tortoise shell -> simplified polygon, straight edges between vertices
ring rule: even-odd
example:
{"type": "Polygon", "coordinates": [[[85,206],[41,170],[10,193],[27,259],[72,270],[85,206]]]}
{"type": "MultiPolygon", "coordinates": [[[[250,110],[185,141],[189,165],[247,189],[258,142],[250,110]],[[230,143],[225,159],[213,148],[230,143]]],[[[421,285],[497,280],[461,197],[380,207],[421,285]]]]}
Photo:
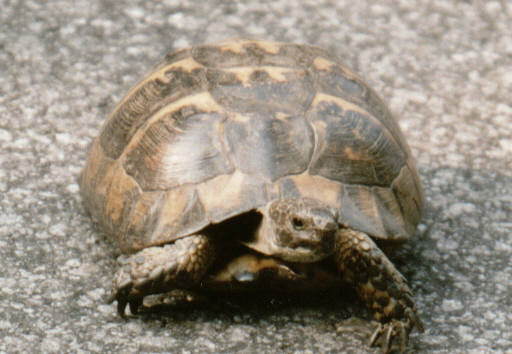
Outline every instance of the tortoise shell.
{"type": "Polygon", "coordinates": [[[86,208],[107,232],[115,237],[124,252],[133,252],[149,246],[160,245],[197,232],[211,224],[219,223],[280,198],[309,198],[319,200],[338,210],[340,223],[383,240],[404,241],[412,235],[421,215],[423,196],[417,171],[405,138],[383,102],[367,84],[324,50],[312,46],[251,40],[235,40],[183,49],[169,55],[131,90],[108,117],[95,141],[80,179],[81,191],[86,208]]]}

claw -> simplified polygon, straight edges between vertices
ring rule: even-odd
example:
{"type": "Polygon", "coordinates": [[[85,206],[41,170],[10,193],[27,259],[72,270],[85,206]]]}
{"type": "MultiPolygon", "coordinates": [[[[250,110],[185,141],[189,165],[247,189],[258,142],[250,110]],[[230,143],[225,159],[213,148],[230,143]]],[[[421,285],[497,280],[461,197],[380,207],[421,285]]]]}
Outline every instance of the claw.
{"type": "Polygon", "coordinates": [[[383,325],[379,323],[377,327],[370,338],[369,342],[369,346],[372,347],[374,346],[382,331],[383,325]]]}
{"type": "Polygon", "coordinates": [[[117,298],[117,310],[119,314],[122,318],[126,318],[125,311],[126,306],[128,302],[123,298],[117,298]]]}
{"type": "Polygon", "coordinates": [[[414,323],[419,332],[424,332],[424,325],[420,318],[416,312],[414,312],[414,323]]]}
{"type": "Polygon", "coordinates": [[[405,352],[406,350],[408,336],[406,330],[405,325],[404,327],[403,323],[400,323],[400,334],[399,332],[400,340],[400,348],[401,352],[405,352]]]}
{"type": "Polygon", "coordinates": [[[393,326],[389,326],[387,329],[387,330],[383,339],[382,348],[383,353],[389,353],[391,346],[392,342],[393,326]]]}
{"type": "Polygon", "coordinates": [[[410,308],[406,309],[405,314],[406,318],[410,321],[410,325],[409,328],[411,329],[415,326],[418,330],[420,332],[424,332],[424,326],[416,311],[410,308]]]}
{"type": "Polygon", "coordinates": [[[392,348],[395,342],[399,347],[400,352],[405,353],[408,341],[408,337],[411,327],[409,319],[402,321],[396,320],[383,324],[380,323],[375,330],[370,338],[369,342],[369,346],[374,347],[380,338],[381,345],[381,349],[383,353],[389,353],[392,348]]]}
{"type": "Polygon", "coordinates": [[[142,304],[143,298],[138,296],[129,296],[127,289],[122,289],[114,292],[106,299],[107,304],[111,304],[112,302],[117,301],[117,309],[118,313],[122,318],[126,318],[126,312],[125,310],[128,304],[131,314],[136,314],[142,304]]]}
{"type": "Polygon", "coordinates": [[[114,303],[112,302],[117,301],[117,309],[118,313],[122,318],[126,318],[125,310],[128,303],[130,307],[130,311],[134,314],[136,313],[138,308],[143,301],[134,297],[129,298],[129,294],[131,290],[131,285],[121,288],[113,289],[110,295],[106,300],[106,303],[109,304],[114,303]]]}
{"type": "Polygon", "coordinates": [[[142,298],[137,297],[138,298],[131,299],[129,302],[130,313],[135,314],[137,313],[139,308],[142,304],[142,298]]]}

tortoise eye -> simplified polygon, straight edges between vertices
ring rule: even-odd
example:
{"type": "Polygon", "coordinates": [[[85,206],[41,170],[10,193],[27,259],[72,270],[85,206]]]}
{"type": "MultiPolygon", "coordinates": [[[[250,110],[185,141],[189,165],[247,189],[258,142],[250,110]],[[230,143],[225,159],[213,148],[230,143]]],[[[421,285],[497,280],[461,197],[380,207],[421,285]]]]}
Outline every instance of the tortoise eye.
{"type": "Polygon", "coordinates": [[[297,217],[293,217],[292,220],[292,226],[297,230],[301,230],[305,228],[303,220],[297,217]]]}

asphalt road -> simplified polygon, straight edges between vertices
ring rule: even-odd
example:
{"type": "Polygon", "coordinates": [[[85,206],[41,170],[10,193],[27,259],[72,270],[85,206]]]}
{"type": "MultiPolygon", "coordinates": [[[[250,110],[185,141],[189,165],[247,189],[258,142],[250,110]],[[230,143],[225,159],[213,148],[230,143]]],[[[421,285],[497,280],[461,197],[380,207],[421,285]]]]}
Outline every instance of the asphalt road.
{"type": "Polygon", "coordinates": [[[392,260],[408,279],[427,331],[411,334],[410,352],[463,353],[512,353],[512,110],[512,5],[506,1],[288,1],[284,0],[233,2],[214,1],[106,2],[92,0],[50,1],[0,1],[0,352],[118,352],[379,352],[365,346],[373,325],[366,311],[350,292],[289,297],[249,297],[229,299],[203,299],[197,304],[120,320],[113,305],[104,304],[120,252],[95,228],[81,205],[76,179],[85,161],[87,149],[107,114],[136,80],[169,51],[190,45],[235,37],[249,37],[314,44],[328,49],[362,76],[381,94],[397,117],[417,159],[426,197],[426,212],[414,238],[392,260]]]}

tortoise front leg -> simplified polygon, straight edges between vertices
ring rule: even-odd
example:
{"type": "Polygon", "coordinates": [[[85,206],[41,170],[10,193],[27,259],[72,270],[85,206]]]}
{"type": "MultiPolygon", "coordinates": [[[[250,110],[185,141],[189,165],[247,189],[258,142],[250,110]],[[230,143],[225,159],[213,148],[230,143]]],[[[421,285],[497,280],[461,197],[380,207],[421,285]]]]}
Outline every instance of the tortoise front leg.
{"type": "Polygon", "coordinates": [[[123,262],[121,267],[114,277],[112,294],[107,301],[110,303],[117,299],[117,306],[119,314],[124,318],[126,305],[129,304],[131,313],[136,313],[143,300],[144,296],[152,294],[162,293],[178,288],[186,288],[199,283],[214,260],[215,254],[215,247],[207,236],[198,234],[189,236],[166,245],[146,248],[128,257],[123,262]]]}
{"type": "Polygon", "coordinates": [[[423,332],[423,325],[418,316],[416,307],[411,297],[412,293],[406,283],[405,279],[367,234],[350,229],[341,229],[337,234],[337,240],[335,258],[338,268],[343,274],[344,280],[354,285],[357,292],[364,302],[369,310],[373,312],[375,319],[381,323],[370,338],[370,346],[374,346],[379,338],[381,338],[383,351],[388,353],[394,339],[399,339],[401,352],[405,351],[410,331],[416,326],[419,331],[423,332]]]}

